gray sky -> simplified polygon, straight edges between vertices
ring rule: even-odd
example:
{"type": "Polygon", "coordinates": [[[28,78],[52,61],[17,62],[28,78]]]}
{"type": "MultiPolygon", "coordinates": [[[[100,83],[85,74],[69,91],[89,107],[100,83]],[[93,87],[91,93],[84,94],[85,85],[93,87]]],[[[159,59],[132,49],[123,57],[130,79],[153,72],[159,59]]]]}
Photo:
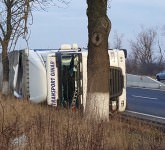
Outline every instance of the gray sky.
{"type": "MultiPolygon", "coordinates": [[[[44,11],[37,11],[33,12],[34,19],[33,24],[31,27],[31,34],[29,42],[29,48],[59,48],[61,44],[66,43],[77,43],[81,47],[86,47],[88,42],[87,23],[86,9],[87,7],[86,0],[71,0],[70,6],[64,6],[59,4],[60,8],[56,7],[52,7],[44,11]]],[[[160,30],[165,24],[165,0],[112,0],[110,3],[110,7],[108,10],[108,15],[112,23],[112,27],[109,40],[111,42],[113,38],[113,34],[116,30],[120,34],[124,34],[123,41],[123,48],[128,48],[128,41],[134,38],[136,34],[141,30],[140,26],[142,25],[145,27],[156,27],[160,30]]],[[[25,46],[24,42],[19,41],[18,45],[18,49],[26,47],[25,46]]]]}

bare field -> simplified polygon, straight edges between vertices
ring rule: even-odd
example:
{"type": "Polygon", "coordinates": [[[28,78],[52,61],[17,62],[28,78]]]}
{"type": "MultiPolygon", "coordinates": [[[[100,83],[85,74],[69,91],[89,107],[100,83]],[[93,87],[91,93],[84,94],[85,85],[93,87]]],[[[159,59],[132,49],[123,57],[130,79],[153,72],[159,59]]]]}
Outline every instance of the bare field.
{"type": "Polygon", "coordinates": [[[86,121],[79,112],[72,112],[71,110],[61,109],[57,109],[47,106],[43,104],[39,105],[32,104],[25,100],[16,100],[15,98],[11,97],[4,98],[0,97],[0,150],[140,150],[165,150],[165,133],[159,129],[157,129],[151,126],[143,124],[144,123],[134,120],[124,122],[118,117],[112,117],[109,122],[102,122],[86,121]]]}

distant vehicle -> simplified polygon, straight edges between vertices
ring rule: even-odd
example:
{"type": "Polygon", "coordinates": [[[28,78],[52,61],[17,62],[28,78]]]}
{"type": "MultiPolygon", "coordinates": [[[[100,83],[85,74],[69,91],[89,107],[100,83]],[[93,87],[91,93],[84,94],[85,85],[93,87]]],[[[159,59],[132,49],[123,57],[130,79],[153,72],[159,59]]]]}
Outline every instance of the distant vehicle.
{"type": "Polygon", "coordinates": [[[158,81],[163,80],[165,80],[165,70],[162,71],[156,74],[156,78],[158,81]]]}

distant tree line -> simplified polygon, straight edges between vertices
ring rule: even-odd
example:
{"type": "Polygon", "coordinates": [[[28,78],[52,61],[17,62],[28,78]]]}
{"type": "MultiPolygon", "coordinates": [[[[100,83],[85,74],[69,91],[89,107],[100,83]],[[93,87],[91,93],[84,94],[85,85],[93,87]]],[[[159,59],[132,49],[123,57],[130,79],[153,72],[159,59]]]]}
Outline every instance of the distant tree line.
{"type": "MultiPolygon", "coordinates": [[[[160,38],[156,29],[152,28],[141,28],[141,30],[137,35],[134,40],[129,41],[130,47],[130,48],[128,51],[128,57],[126,60],[127,73],[133,74],[146,75],[152,76],[154,75],[165,68],[165,50],[162,43],[161,43],[159,38],[160,38]]],[[[114,33],[113,44],[113,48],[119,48],[117,49],[123,48],[122,45],[123,39],[123,35],[116,32],[114,33]]],[[[164,32],[162,32],[162,35],[164,35],[164,32]]]]}

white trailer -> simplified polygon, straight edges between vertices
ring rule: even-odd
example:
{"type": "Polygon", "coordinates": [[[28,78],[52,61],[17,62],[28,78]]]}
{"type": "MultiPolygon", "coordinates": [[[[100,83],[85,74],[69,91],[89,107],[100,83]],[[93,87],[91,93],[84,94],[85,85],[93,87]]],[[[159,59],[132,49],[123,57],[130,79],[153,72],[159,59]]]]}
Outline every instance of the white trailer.
{"type": "MultiPolygon", "coordinates": [[[[13,53],[8,56],[14,58],[10,60],[10,71],[11,69],[10,77],[11,89],[12,87],[15,96],[19,98],[28,98],[31,102],[38,103],[47,102],[47,104],[57,107],[59,106],[81,108],[85,109],[86,100],[87,84],[87,59],[88,51],[85,49],[81,49],[76,46],[72,47],[68,45],[63,45],[60,49],[46,50],[23,50],[11,52],[13,53]]],[[[126,79],[125,54],[123,50],[112,49],[114,50],[108,50],[110,59],[110,95],[111,97],[109,101],[110,112],[117,111],[121,112],[125,110],[126,106],[126,79]]]]}

